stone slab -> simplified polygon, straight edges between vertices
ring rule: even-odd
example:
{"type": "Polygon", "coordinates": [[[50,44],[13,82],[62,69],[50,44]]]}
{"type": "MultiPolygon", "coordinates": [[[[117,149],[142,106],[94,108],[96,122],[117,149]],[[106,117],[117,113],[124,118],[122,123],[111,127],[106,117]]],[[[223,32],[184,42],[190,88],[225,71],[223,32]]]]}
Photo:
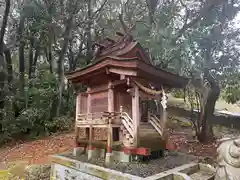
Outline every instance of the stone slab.
{"type": "Polygon", "coordinates": [[[208,166],[196,163],[191,163],[180,166],[151,176],[145,177],[140,177],[125,173],[105,167],[95,165],[70,158],[59,155],[54,155],[56,156],[52,156],[52,162],[51,179],[58,180],[63,179],[68,177],[75,178],[75,180],[91,179],[96,180],[108,180],[106,179],[115,180],[183,180],[194,180],[195,174],[202,170],[202,172],[198,174],[204,173],[205,170],[210,174],[209,178],[203,180],[209,180],[214,177],[214,167],[207,168],[208,166]]]}

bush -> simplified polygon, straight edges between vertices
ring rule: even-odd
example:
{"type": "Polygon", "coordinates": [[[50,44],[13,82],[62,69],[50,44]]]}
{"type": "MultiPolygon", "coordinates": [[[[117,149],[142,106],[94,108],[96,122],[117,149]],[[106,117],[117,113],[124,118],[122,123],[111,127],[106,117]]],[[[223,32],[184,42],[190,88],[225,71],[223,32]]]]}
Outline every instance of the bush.
{"type": "Polygon", "coordinates": [[[38,77],[29,83],[30,88],[25,91],[26,96],[24,98],[18,89],[13,89],[15,94],[12,96],[13,92],[9,92],[6,97],[7,100],[4,106],[4,109],[0,109],[0,143],[4,143],[8,141],[13,139],[26,138],[33,138],[38,137],[42,135],[46,135],[60,131],[64,131],[72,128],[73,124],[73,118],[69,117],[74,114],[74,98],[70,90],[64,90],[62,100],[62,104],[61,117],[55,117],[55,110],[56,104],[58,100],[58,87],[57,78],[53,75],[46,71],[44,71],[39,73],[38,77]],[[27,104],[25,98],[27,95],[27,104]]]}
{"type": "Polygon", "coordinates": [[[46,122],[45,126],[50,132],[54,132],[65,131],[70,130],[74,128],[74,118],[72,118],[68,116],[63,116],[61,117],[55,117],[50,121],[46,122]]]}
{"type": "Polygon", "coordinates": [[[173,90],[171,93],[173,97],[178,98],[182,98],[183,100],[184,96],[184,92],[185,91],[181,90],[176,89],[178,90],[173,90]]]}

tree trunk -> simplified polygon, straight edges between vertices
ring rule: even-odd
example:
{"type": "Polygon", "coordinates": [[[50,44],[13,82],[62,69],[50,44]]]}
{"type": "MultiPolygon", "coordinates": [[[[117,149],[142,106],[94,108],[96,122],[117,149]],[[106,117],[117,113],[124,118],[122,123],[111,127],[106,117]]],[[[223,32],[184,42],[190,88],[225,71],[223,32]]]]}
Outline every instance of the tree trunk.
{"type": "Polygon", "coordinates": [[[51,75],[53,72],[53,64],[52,51],[52,45],[50,42],[49,46],[48,57],[50,66],[50,70],[49,68],[51,75]]]}
{"type": "Polygon", "coordinates": [[[208,69],[205,69],[204,74],[204,78],[207,79],[210,84],[211,88],[211,89],[208,95],[206,103],[204,107],[204,112],[202,122],[202,128],[198,136],[199,141],[201,142],[205,142],[213,139],[213,136],[212,125],[210,125],[209,121],[214,115],[215,106],[216,102],[219,97],[220,93],[220,88],[218,82],[216,82],[215,78],[212,76],[208,69]]]}
{"type": "Polygon", "coordinates": [[[4,37],[6,30],[7,24],[10,8],[10,0],[6,0],[5,9],[2,22],[0,33],[0,109],[3,109],[5,106],[6,99],[5,96],[7,92],[7,81],[8,77],[7,72],[8,74],[7,67],[6,59],[3,54],[4,50],[4,37]]]}
{"type": "Polygon", "coordinates": [[[86,31],[87,35],[87,63],[90,63],[90,61],[92,58],[93,53],[92,50],[92,44],[93,46],[92,39],[91,31],[92,21],[92,0],[88,0],[87,9],[88,7],[87,12],[87,31],[86,29],[87,33],[86,31]]]}
{"type": "Polygon", "coordinates": [[[20,82],[20,91],[23,96],[24,96],[25,79],[24,76],[25,70],[25,66],[24,51],[24,47],[25,45],[23,37],[24,24],[25,20],[25,16],[21,16],[20,19],[20,21],[18,29],[18,34],[19,38],[18,36],[20,42],[19,49],[19,66],[20,82]]]}
{"type": "Polygon", "coordinates": [[[158,0],[146,0],[146,2],[148,9],[149,23],[149,24],[151,27],[154,22],[154,16],[156,8],[158,4],[158,0]]]}
{"type": "Polygon", "coordinates": [[[35,78],[36,70],[37,62],[39,55],[40,51],[40,47],[36,47],[35,53],[32,66],[32,76],[33,74],[35,78]]]}
{"type": "Polygon", "coordinates": [[[72,71],[73,71],[74,63],[74,56],[72,50],[72,43],[69,43],[68,54],[69,68],[68,72],[69,70],[69,72],[72,71]]]}
{"type": "Polygon", "coordinates": [[[0,34],[0,51],[1,55],[3,53],[4,41],[4,37],[7,25],[8,18],[10,9],[10,0],[6,0],[5,2],[6,2],[4,14],[1,27],[0,34]]]}
{"type": "Polygon", "coordinates": [[[30,82],[32,78],[32,73],[33,59],[33,52],[34,40],[32,36],[30,39],[29,55],[29,70],[28,75],[30,82]]]}
{"type": "Polygon", "coordinates": [[[5,58],[7,65],[8,80],[8,84],[11,84],[13,79],[13,71],[12,64],[11,53],[9,49],[5,49],[4,54],[5,54],[5,58]]]}
{"type": "Polygon", "coordinates": [[[7,91],[7,65],[5,60],[3,54],[0,54],[0,63],[1,61],[0,67],[1,71],[0,72],[0,109],[4,109],[5,107],[5,102],[7,91]]]}
{"type": "Polygon", "coordinates": [[[68,45],[70,37],[70,33],[72,29],[73,23],[73,14],[70,14],[70,17],[68,19],[65,27],[66,27],[64,34],[64,40],[59,57],[58,62],[58,68],[59,86],[59,94],[57,107],[56,112],[56,116],[58,116],[60,115],[60,111],[62,104],[62,95],[64,87],[64,56],[67,50],[68,45]]]}

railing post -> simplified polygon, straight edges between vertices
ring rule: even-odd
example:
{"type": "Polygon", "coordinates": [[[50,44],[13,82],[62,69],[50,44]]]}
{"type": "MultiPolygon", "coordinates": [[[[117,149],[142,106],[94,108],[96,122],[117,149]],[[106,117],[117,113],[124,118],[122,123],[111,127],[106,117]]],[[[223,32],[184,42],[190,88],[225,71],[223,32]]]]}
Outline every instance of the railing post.
{"type": "Polygon", "coordinates": [[[78,115],[80,114],[81,100],[81,94],[79,94],[81,93],[77,94],[76,101],[76,110],[75,125],[75,136],[76,134],[75,139],[76,147],[74,149],[73,154],[76,156],[77,155],[79,151],[79,146],[78,148],[79,144],[78,142],[79,138],[79,132],[80,130],[78,126],[77,127],[78,115]]]}
{"type": "Polygon", "coordinates": [[[150,120],[151,116],[150,115],[150,111],[148,109],[147,113],[148,123],[150,120]]]}
{"type": "Polygon", "coordinates": [[[137,147],[139,143],[139,126],[140,122],[139,107],[139,90],[138,86],[134,85],[133,90],[134,88],[133,92],[132,101],[132,117],[133,121],[134,137],[133,136],[134,140],[134,146],[136,146],[137,147]]]}
{"type": "Polygon", "coordinates": [[[114,93],[112,85],[112,83],[113,82],[109,81],[108,86],[108,112],[114,112],[114,93]]]}
{"type": "Polygon", "coordinates": [[[106,154],[105,163],[108,165],[110,163],[112,155],[112,138],[113,140],[112,135],[113,137],[112,128],[112,119],[110,114],[109,118],[108,131],[107,147],[107,151],[106,154]]]}
{"type": "Polygon", "coordinates": [[[108,114],[109,112],[108,119],[108,132],[107,145],[107,149],[105,163],[108,164],[110,163],[112,155],[112,145],[113,135],[112,130],[113,132],[112,123],[112,118],[114,118],[113,111],[114,113],[114,93],[112,85],[112,83],[113,82],[109,81],[108,86],[108,114]]]}

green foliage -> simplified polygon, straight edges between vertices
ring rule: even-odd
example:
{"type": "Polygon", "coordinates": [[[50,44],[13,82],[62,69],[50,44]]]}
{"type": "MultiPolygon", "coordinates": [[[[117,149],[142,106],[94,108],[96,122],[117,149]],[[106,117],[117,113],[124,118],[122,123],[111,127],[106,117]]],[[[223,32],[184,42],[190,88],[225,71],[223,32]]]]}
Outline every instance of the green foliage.
{"type": "Polygon", "coordinates": [[[25,136],[29,138],[34,138],[43,135],[47,135],[55,132],[67,130],[71,129],[73,124],[73,118],[69,118],[69,109],[75,109],[73,103],[73,97],[67,98],[67,91],[64,92],[65,96],[63,97],[64,101],[63,111],[62,111],[61,117],[55,117],[54,114],[55,107],[54,106],[57,99],[57,80],[54,75],[51,74],[47,71],[40,71],[38,77],[33,80],[29,85],[30,87],[27,92],[29,97],[28,107],[24,107],[23,99],[19,93],[11,99],[8,96],[9,100],[5,107],[5,109],[1,110],[0,115],[1,119],[0,122],[0,126],[2,126],[2,130],[0,133],[0,143],[6,142],[11,139],[17,139],[25,136]]]}
{"type": "Polygon", "coordinates": [[[227,77],[226,80],[226,84],[224,89],[223,98],[224,99],[229,103],[235,103],[240,100],[240,74],[238,73],[233,73],[227,77]]]}
{"type": "MultiPolygon", "coordinates": [[[[89,58],[92,52],[92,45],[94,41],[98,41],[108,36],[115,39],[115,32],[122,29],[122,24],[119,20],[119,13],[122,13],[123,20],[128,27],[135,24],[135,28],[130,32],[143,47],[148,49],[153,64],[165,70],[186,76],[199,76],[206,66],[216,75],[224,90],[224,98],[229,102],[233,103],[240,99],[239,84],[239,77],[240,55],[238,46],[240,31],[233,26],[233,21],[240,8],[239,4],[240,0],[232,1],[223,1],[216,3],[218,1],[209,0],[213,5],[205,11],[206,1],[197,0],[156,2],[155,6],[149,8],[145,0],[120,1],[116,0],[107,1],[103,0],[92,1],[64,0],[59,1],[55,0],[44,1],[40,0],[29,0],[19,4],[13,2],[11,15],[9,16],[8,31],[5,37],[8,47],[11,51],[13,70],[14,82],[8,82],[8,92],[0,90],[0,125],[2,130],[0,134],[0,142],[25,135],[36,136],[67,129],[73,124],[70,117],[74,117],[75,103],[73,90],[69,85],[64,83],[64,72],[74,70],[78,67],[82,67],[90,64],[89,58]],[[15,48],[19,48],[20,41],[17,37],[22,37],[24,48],[24,57],[20,58],[18,52],[15,48]],[[19,65],[24,66],[21,72],[25,72],[25,78],[18,78],[19,65]],[[20,20],[24,17],[24,23],[23,33],[19,32],[20,20]],[[60,108],[61,114],[56,118],[60,108]],[[74,22],[69,23],[72,16],[74,22]],[[200,12],[204,12],[202,18],[200,12]],[[34,67],[31,73],[30,67],[34,67]],[[36,77],[32,76],[37,73],[36,77]]],[[[189,102],[185,104],[197,107],[195,93],[191,93],[189,102]]],[[[176,97],[183,98],[184,92],[175,90],[171,93],[176,97]]],[[[0,76],[1,84],[5,85],[7,81],[0,76]]]]}

